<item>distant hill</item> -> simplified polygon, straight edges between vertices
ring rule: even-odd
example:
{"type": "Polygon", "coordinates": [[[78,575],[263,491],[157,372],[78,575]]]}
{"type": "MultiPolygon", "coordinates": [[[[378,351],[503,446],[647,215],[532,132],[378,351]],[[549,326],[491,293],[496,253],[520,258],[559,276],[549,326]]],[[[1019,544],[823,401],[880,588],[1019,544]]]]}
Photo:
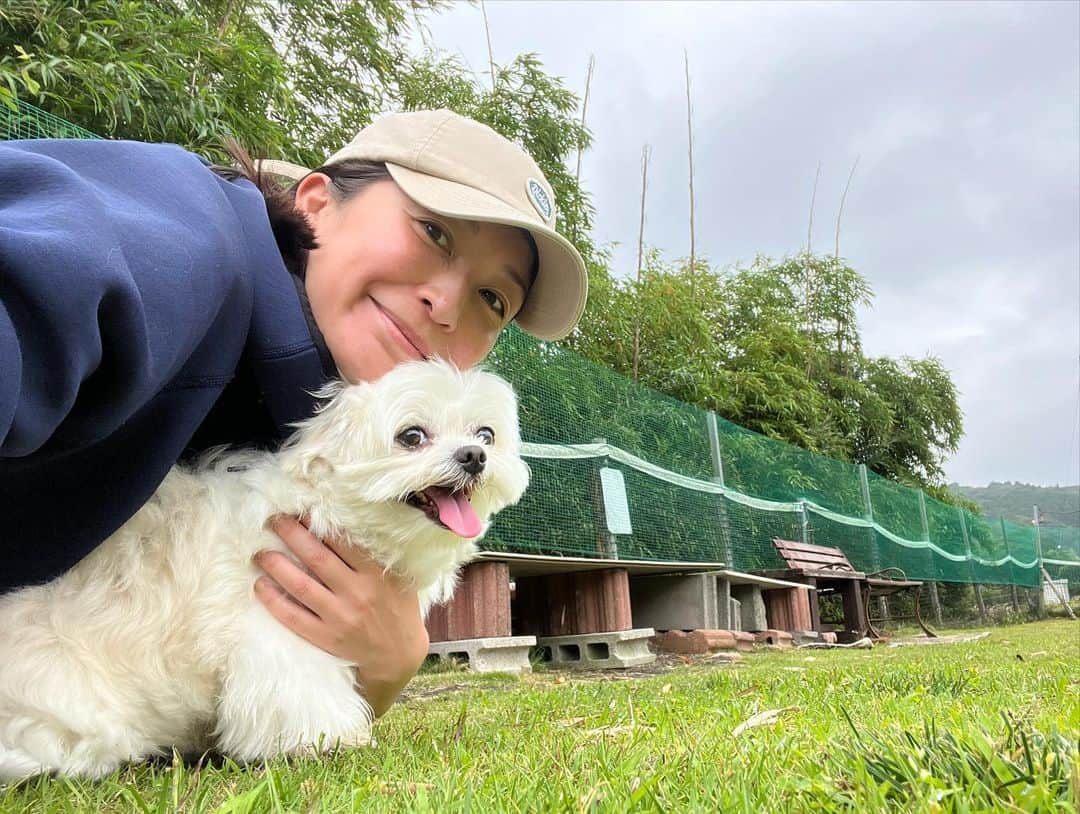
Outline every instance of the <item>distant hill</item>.
{"type": "Polygon", "coordinates": [[[986,488],[949,484],[949,490],[972,500],[982,508],[984,515],[995,517],[1000,515],[1015,523],[1028,524],[1032,523],[1032,507],[1038,504],[1041,515],[1041,522],[1046,525],[1080,526],[1080,485],[1047,487],[1015,482],[992,482],[986,488]]]}

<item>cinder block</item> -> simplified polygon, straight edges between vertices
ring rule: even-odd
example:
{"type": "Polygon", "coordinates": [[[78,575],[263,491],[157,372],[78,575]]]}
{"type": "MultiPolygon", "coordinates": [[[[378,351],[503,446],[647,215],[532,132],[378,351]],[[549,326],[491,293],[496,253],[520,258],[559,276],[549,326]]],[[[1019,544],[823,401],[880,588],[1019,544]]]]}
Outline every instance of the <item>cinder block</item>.
{"type": "Polygon", "coordinates": [[[755,634],[756,643],[786,649],[793,648],[793,636],[790,632],[781,630],[769,629],[771,630],[760,631],[755,634]]]}
{"type": "Polygon", "coordinates": [[[733,631],[742,631],[741,608],[741,604],[737,598],[729,598],[729,624],[724,628],[733,631]]]}
{"type": "Polygon", "coordinates": [[[633,627],[651,627],[662,630],[720,629],[717,595],[717,579],[715,575],[702,573],[685,575],[647,575],[630,578],[629,583],[633,627]]]}
{"type": "Polygon", "coordinates": [[[767,614],[760,586],[750,584],[732,585],[732,594],[740,601],[741,631],[755,631],[768,629],[767,614]]]}
{"type": "Polygon", "coordinates": [[[648,648],[649,639],[656,633],[652,628],[645,628],[599,633],[563,636],[537,637],[537,646],[541,649],[544,661],[556,667],[584,669],[626,668],[654,662],[657,656],[648,648]]]}
{"type": "Polygon", "coordinates": [[[625,569],[605,569],[599,570],[517,578],[515,600],[519,633],[540,636],[561,636],[631,630],[632,622],[628,576],[625,569]]]}
{"type": "Polygon", "coordinates": [[[766,616],[770,629],[789,631],[813,629],[813,625],[811,620],[810,607],[807,590],[793,588],[766,590],[762,592],[766,607],[766,616]]]}
{"type": "Polygon", "coordinates": [[[752,651],[756,642],[756,637],[754,633],[739,631],[732,631],[736,644],[736,650],[743,652],[748,652],[752,651]]]}
{"type": "Polygon", "coordinates": [[[430,609],[426,622],[430,640],[435,642],[507,637],[511,635],[509,574],[508,566],[505,562],[484,561],[469,564],[464,568],[457,588],[450,602],[444,605],[435,605],[430,609]]]}
{"type": "Polygon", "coordinates": [[[797,630],[792,632],[793,643],[796,647],[805,644],[817,643],[821,641],[820,635],[817,631],[811,630],[797,630]]]}
{"type": "Polygon", "coordinates": [[[659,652],[689,654],[704,654],[720,650],[734,650],[736,646],[735,638],[731,631],[716,629],[701,629],[685,632],[680,630],[663,632],[653,637],[652,642],[654,647],[659,652]]]}
{"type": "Polygon", "coordinates": [[[535,636],[509,636],[505,637],[491,637],[452,641],[434,642],[429,645],[429,654],[438,656],[443,659],[467,660],[470,670],[477,673],[498,672],[507,672],[514,673],[531,672],[530,651],[537,644],[535,636]]]}

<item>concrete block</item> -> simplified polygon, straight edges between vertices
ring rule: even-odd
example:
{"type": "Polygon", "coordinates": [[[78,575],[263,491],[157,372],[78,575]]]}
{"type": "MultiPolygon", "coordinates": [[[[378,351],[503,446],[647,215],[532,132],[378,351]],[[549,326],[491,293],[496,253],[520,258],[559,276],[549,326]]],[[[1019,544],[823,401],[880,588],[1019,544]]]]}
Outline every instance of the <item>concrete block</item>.
{"type": "Polygon", "coordinates": [[[717,599],[717,629],[731,630],[738,629],[738,625],[733,623],[731,588],[730,583],[721,577],[717,577],[716,583],[717,599]]]}
{"type": "Polygon", "coordinates": [[[716,629],[702,629],[687,632],[679,630],[660,633],[652,638],[652,643],[657,652],[688,654],[696,654],[700,655],[721,650],[734,650],[736,646],[735,637],[731,631],[716,629]]]}
{"type": "Polygon", "coordinates": [[[516,578],[515,607],[519,633],[539,636],[561,636],[631,630],[632,622],[628,575],[625,569],[610,569],[516,578]]]}
{"type": "Polygon", "coordinates": [[[648,648],[649,639],[656,633],[652,628],[627,630],[564,636],[537,637],[537,645],[541,650],[544,661],[556,667],[584,669],[626,668],[654,662],[657,656],[648,648]]]}
{"type": "Polygon", "coordinates": [[[793,642],[795,647],[805,644],[818,643],[822,641],[819,632],[812,630],[797,630],[792,632],[793,642]]]}
{"type": "Polygon", "coordinates": [[[535,636],[508,636],[504,637],[490,637],[451,641],[433,642],[429,645],[429,654],[438,656],[443,659],[466,660],[471,671],[480,673],[495,672],[526,673],[531,671],[529,656],[531,650],[537,644],[535,636]]]}
{"type": "Polygon", "coordinates": [[[651,627],[662,630],[720,629],[717,594],[717,577],[710,574],[690,574],[686,575],[646,575],[630,578],[629,585],[633,627],[651,627]]]}
{"type": "Polygon", "coordinates": [[[789,649],[793,647],[793,636],[790,632],[781,630],[769,629],[771,630],[760,631],[755,634],[756,642],[760,645],[766,645],[785,649],[789,649]]]}
{"type": "Polygon", "coordinates": [[[756,637],[754,633],[739,631],[733,631],[732,633],[735,639],[737,651],[746,652],[752,651],[756,642],[756,637]]]}
{"type": "Polygon", "coordinates": [[[450,602],[444,605],[435,605],[430,609],[426,622],[430,640],[436,642],[486,638],[507,637],[511,635],[509,571],[507,563],[494,561],[484,561],[468,564],[464,568],[457,588],[450,602]]]}
{"type": "Polygon", "coordinates": [[[836,644],[838,641],[838,637],[836,632],[830,632],[823,632],[820,634],[822,642],[832,644],[836,644]]]}
{"type": "Polygon", "coordinates": [[[757,585],[749,584],[745,585],[733,585],[731,589],[734,597],[740,601],[741,631],[755,631],[768,629],[766,609],[761,590],[757,585]]]}

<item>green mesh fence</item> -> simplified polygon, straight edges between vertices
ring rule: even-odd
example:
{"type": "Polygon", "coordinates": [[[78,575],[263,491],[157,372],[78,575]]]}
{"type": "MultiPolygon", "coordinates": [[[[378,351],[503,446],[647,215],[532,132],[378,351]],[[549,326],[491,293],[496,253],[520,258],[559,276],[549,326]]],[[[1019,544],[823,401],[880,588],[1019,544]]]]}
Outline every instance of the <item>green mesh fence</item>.
{"type": "Polygon", "coordinates": [[[26,103],[18,102],[13,110],[0,100],[0,140],[48,138],[99,138],[96,134],[26,103]]]}
{"type": "MultiPolygon", "coordinates": [[[[500,339],[487,365],[513,382],[519,396],[524,452],[532,471],[532,485],[521,502],[498,516],[482,545],[492,551],[613,558],[725,563],[743,571],[765,571],[784,567],[771,541],[780,538],[842,548],[856,568],[869,572],[897,566],[913,579],[1035,587],[1039,584],[1038,545],[1051,576],[1068,578],[1072,592],[1080,592],[1080,529],[1039,529],[971,514],[849,464],[822,457],[747,430],[634,383],[559,346],[536,341],[513,328],[500,339]],[[611,534],[606,521],[600,472],[604,469],[618,470],[624,481],[632,532],[611,534]]],[[[90,132],[22,103],[15,111],[0,105],[0,138],[95,137],[90,132]]]]}
{"type": "MultiPolygon", "coordinates": [[[[538,342],[513,329],[500,340],[488,365],[513,382],[519,394],[525,452],[533,471],[533,482],[524,502],[500,515],[484,546],[497,550],[563,555],[690,561],[723,561],[740,570],[771,570],[783,567],[771,542],[776,537],[842,548],[856,567],[869,572],[898,566],[911,578],[946,582],[1039,585],[1035,529],[977,516],[875,475],[854,466],[819,456],[746,430],[636,384],[555,345],[538,342]],[[605,466],[623,472],[633,533],[613,535],[607,531],[599,472],[605,466]],[[710,421],[715,421],[715,444],[710,441],[710,421]]],[[[1061,551],[1075,551],[1075,539],[1062,544],[1061,551]]]]}

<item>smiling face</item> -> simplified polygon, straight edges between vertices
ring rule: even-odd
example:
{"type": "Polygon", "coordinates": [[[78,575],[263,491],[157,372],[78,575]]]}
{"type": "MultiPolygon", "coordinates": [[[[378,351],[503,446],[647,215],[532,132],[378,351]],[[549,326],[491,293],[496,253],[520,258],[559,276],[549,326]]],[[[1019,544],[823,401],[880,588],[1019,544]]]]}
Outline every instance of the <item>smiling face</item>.
{"type": "Polygon", "coordinates": [[[435,214],[408,198],[392,179],[379,180],[342,202],[332,196],[327,176],[313,172],[296,187],[295,207],[306,215],[320,247],[309,252],[305,282],[312,313],[343,376],[353,382],[377,380],[402,362],[437,357],[454,363],[459,368],[470,368],[487,356],[499,334],[523,305],[530,281],[531,252],[525,232],[515,227],[461,220],[435,214]]]}

